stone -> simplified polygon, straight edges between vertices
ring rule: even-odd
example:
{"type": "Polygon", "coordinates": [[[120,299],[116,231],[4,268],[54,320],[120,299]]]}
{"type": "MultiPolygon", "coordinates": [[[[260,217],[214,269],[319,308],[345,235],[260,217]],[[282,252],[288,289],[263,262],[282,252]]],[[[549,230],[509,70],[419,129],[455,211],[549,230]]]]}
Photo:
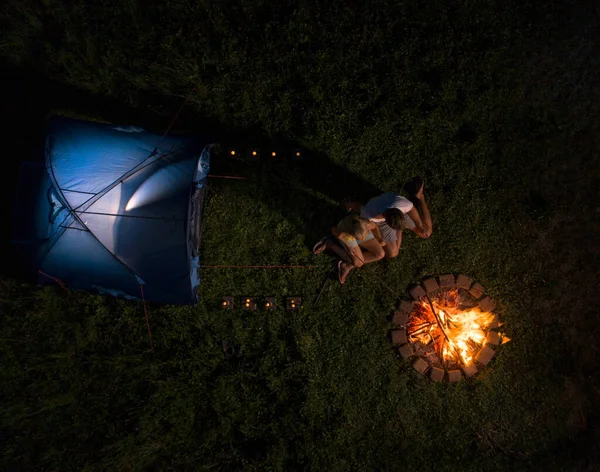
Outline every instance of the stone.
{"type": "Polygon", "coordinates": [[[399,309],[404,312],[409,313],[412,311],[414,303],[415,302],[411,301],[402,300],[400,303],[400,305],[399,309]]]}
{"type": "Polygon", "coordinates": [[[424,374],[426,370],[427,370],[429,366],[427,362],[423,359],[420,356],[413,364],[413,368],[418,372],[422,374],[424,374]]]}
{"type": "Polygon", "coordinates": [[[439,285],[434,277],[429,277],[423,280],[423,285],[426,291],[429,293],[439,289],[439,285]]]}
{"type": "Polygon", "coordinates": [[[463,274],[460,274],[457,278],[456,283],[457,287],[465,289],[469,289],[472,283],[472,278],[469,277],[463,274]]]}
{"type": "Polygon", "coordinates": [[[467,377],[471,377],[475,375],[478,371],[477,367],[473,364],[468,364],[470,365],[463,365],[462,368],[463,371],[467,377]]]}
{"type": "Polygon", "coordinates": [[[488,327],[488,328],[492,329],[500,327],[502,325],[497,315],[495,315],[493,319],[493,320],[488,327]]]}
{"type": "Polygon", "coordinates": [[[432,367],[430,374],[430,377],[433,381],[440,382],[444,379],[445,370],[436,367],[432,367]]]}
{"type": "Polygon", "coordinates": [[[410,357],[414,355],[414,352],[411,345],[409,344],[405,344],[401,346],[400,346],[398,350],[399,354],[405,359],[410,357]]]}
{"type": "Polygon", "coordinates": [[[419,285],[416,286],[409,290],[409,292],[413,299],[417,300],[422,297],[426,295],[426,293],[424,289],[419,285]]]}
{"type": "Polygon", "coordinates": [[[444,274],[439,277],[440,281],[439,285],[440,285],[441,288],[449,288],[454,287],[455,283],[454,276],[453,274],[444,274]]]}
{"type": "Polygon", "coordinates": [[[393,324],[397,326],[406,326],[410,314],[404,311],[396,310],[393,317],[392,318],[392,324],[393,324]]]}
{"type": "Polygon", "coordinates": [[[479,306],[482,312],[491,312],[495,307],[495,303],[489,298],[491,297],[486,296],[486,297],[479,301],[479,306]]]}
{"type": "Polygon", "coordinates": [[[480,351],[477,355],[475,359],[481,364],[485,366],[488,364],[495,354],[495,352],[493,349],[486,345],[480,351]]]}
{"type": "Polygon", "coordinates": [[[477,299],[481,297],[485,291],[482,285],[478,283],[476,283],[470,288],[469,292],[473,297],[477,299]]]}
{"type": "Polygon", "coordinates": [[[448,373],[448,381],[451,383],[457,382],[461,380],[462,379],[462,375],[460,370],[449,370],[448,373]]]}
{"type": "Polygon", "coordinates": [[[502,339],[501,335],[498,332],[494,331],[490,331],[487,336],[486,338],[486,342],[495,345],[499,345],[502,339]]]}
{"type": "Polygon", "coordinates": [[[408,341],[406,331],[405,329],[399,329],[397,330],[393,330],[392,333],[391,337],[392,341],[392,344],[397,345],[405,344],[408,341]]]}

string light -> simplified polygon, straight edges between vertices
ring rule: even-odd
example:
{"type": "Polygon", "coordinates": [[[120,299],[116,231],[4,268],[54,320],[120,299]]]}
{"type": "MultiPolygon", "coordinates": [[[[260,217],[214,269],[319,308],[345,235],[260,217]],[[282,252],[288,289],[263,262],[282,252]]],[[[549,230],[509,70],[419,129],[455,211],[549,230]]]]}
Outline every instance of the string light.
{"type": "Polygon", "coordinates": [[[235,150],[231,150],[230,154],[232,155],[232,156],[236,154],[235,150]]]}
{"type": "Polygon", "coordinates": [[[276,152],[274,151],[271,153],[274,158],[276,156],[276,152]]]}
{"type": "Polygon", "coordinates": [[[252,155],[255,156],[257,155],[257,152],[256,151],[252,151],[252,155]]]}
{"type": "Polygon", "coordinates": [[[300,152],[296,152],[296,156],[299,157],[300,157],[300,152]]]}

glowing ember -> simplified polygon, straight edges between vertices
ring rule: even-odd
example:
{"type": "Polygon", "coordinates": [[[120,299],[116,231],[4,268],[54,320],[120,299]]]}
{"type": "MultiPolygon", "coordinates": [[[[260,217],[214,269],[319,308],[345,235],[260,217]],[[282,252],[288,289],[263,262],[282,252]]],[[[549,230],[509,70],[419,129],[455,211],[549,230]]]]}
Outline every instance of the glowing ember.
{"type": "MultiPolygon", "coordinates": [[[[496,316],[490,312],[483,311],[478,307],[464,306],[457,289],[450,289],[445,291],[436,298],[430,300],[425,297],[415,303],[407,328],[408,339],[418,353],[428,360],[431,366],[446,368],[454,368],[471,365],[476,355],[485,344],[491,326],[498,326],[496,316]]],[[[505,343],[509,338],[502,337],[505,343]]]]}

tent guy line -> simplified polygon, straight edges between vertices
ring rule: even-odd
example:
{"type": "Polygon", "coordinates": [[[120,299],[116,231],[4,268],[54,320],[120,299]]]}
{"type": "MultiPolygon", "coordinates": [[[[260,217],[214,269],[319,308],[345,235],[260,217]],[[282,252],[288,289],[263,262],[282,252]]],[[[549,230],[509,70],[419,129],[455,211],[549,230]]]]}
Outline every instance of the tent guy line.
{"type": "Polygon", "coordinates": [[[213,269],[236,268],[264,269],[285,269],[302,268],[313,269],[319,267],[315,265],[200,265],[199,268],[202,269],[213,269]]]}

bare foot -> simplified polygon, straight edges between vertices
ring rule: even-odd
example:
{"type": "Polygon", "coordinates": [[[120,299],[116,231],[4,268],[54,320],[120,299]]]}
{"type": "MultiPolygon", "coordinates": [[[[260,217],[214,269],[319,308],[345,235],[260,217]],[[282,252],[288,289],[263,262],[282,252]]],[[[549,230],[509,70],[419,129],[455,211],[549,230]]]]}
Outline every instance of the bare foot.
{"type": "Polygon", "coordinates": [[[409,199],[423,199],[423,179],[419,176],[413,176],[404,186],[404,190],[408,195],[409,199]]]}
{"type": "Polygon", "coordinates": [[[424,184],[421,184],[421,185],[418,191],[416,192],[415,197],[416,198],[420,200],[424,198],[424,184]]]}
{"type": "Polygon", "coordinates": [[[338,264],[338,276],[341,284],[344,284],[350,271],[353,267],[342,261],[341,260],[338,264]]]}

